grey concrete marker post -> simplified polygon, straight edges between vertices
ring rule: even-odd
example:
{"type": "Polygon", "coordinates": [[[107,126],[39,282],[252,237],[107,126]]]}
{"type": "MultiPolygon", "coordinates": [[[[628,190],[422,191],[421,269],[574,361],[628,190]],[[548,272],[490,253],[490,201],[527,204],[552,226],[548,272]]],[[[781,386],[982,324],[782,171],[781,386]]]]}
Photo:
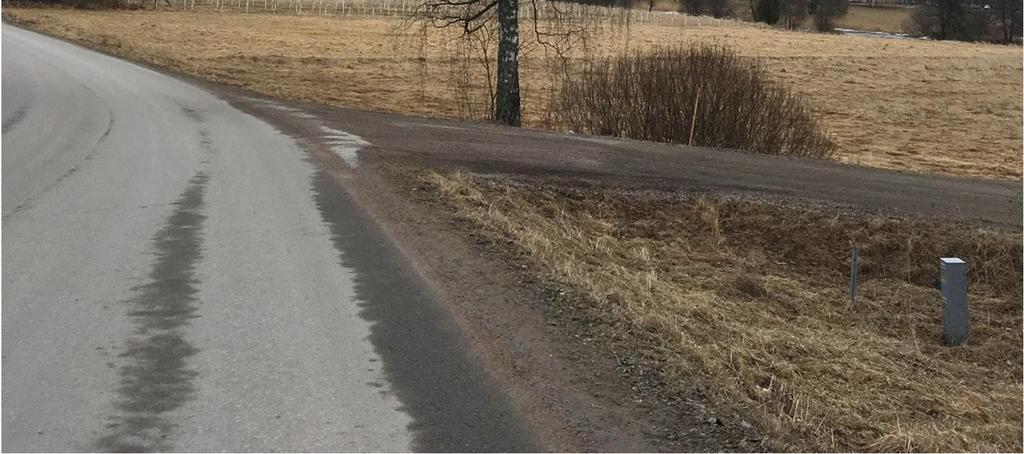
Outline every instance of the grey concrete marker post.
{"type": "Polygon", "coordinates": [[[966,263],[958,258],[940,258],[941,284],[941,294],[943,318],[943,343],[948,346],[961,346],[966,339],[969,333],[969,325],[966,272],[966,263]]]}

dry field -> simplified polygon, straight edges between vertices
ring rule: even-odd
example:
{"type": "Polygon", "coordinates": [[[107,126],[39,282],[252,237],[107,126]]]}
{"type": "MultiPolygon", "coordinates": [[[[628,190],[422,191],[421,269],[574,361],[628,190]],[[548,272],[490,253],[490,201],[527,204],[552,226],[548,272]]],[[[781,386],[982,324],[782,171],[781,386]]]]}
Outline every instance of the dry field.
{"type": "Polygon", "coordinates": [[[893,7],[877,7],[855,6],[851,5],[847,14],[837,20],[837,27],[868,31],[877,31],[891,33],[902,33],[906,31],[905,23],[913,10],[909,8],[893,7]]]}
{"type": "Polygon", "coordinates": [[[1019,233],[963,228],[950,234],[924,222],[786,207],[764,202],[560,186],[429,172],[416,173],[419,189],[434,192],[456,215],[531,262],[544,281],[582,293],[583,304],[566,301],[561,309],[585,320],[599,320],[596,331],[616,344],[624,364],[654,364],[667,388],[680,397],[708,391],[724,408],[737,408],[770,436],[768,449],[824,451],[1022,451],[1021,244],[1019,233]],[[972,334],[965,347],[951,348],[940,346],[941,318],[936,280],[938,256],[952,253],[970,262],[972,334]],[[850,244],[862,246],[862,278],[855,306],[847,296],[850,244]]]}
{"type": "MultiPolygon", "coordinates": [[[[1021,179],[1022,69],[1020,48],[981,44],[862,38],[779,31],[736,21],[696,27],[691,26],[638,24],[628,30],[597,34],[590,41],[589,51],[597,55],[648,48],[653,45],[711,41],[733,46],[743,55],[754,58],[796,91],[804,93],[839,143],[841,161],[891,169],[999,179],[1021,179]]],[[[226,14],[194,12],[91,12],[67,10],[6,8],[4,14],[13,20],[50,33],[86,43],[111,52],[280,97],[425,116],[452,117],[479,115],[458,100],[465,89],[454,83],[466,69],[450,34],[429,30],[424,41],[419,28],[405,29],[403,37],[395,36],[402,22],[397,19],[226,14]]],[[[525,121],[531,127],[559,127],[548,113],[552,72],[540,51],[526,54],[523,71],[525,121]]],[[[475,90],[483,90],[487,82],[473,79],[475,90]]],[[[483,74],[480,66],[470,61],[470,72],[483,74]]]]}

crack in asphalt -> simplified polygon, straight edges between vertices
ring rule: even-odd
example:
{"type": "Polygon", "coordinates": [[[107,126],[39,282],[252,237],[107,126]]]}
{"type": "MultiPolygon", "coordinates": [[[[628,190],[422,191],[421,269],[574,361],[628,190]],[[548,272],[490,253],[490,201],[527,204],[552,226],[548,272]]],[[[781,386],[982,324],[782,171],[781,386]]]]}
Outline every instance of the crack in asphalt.
{"type": "Polygon", "coordinates": [[[151,282],[135,288],[135,296],[127,301],[129,308],[128,314],[135,326],[135,336],[127,341],[125,351],[119,356],[128,360],[120,369],[121,382],[118,392],[120,399],[114,403],[121,414],[111,417],[106,427],[109,432],[95,442],[95,449],[114,452],[168,451],[171,447],[169,436],[175,425],[164,417],[166,413],[178,408],[194,396],[195,390],[193,382],[198,373],[187,365],[186,360],[200,351],[186,339],[184,329],[195,316],[198,291],[194,268],[202,256],[202,238],[204,195],[209,176],[201,172],[190,179],[188,186],[174,204],[175,208],[162,229],[152,238],[157,259],[150,273],[151,282]]]}
{"type": "MultiPolygon", "coordinates": [[[[104,132],[101,136],[82,159],[62,173],[56,180],[42,188],[38,193],[27,198],[8,212],[2,215],[2,219],[6,220],[10,215],[21,212],[30,207],[35,200],[62,184],[88,162],[92,160],[99,151],[99,145],[108,138],[113,128],[114,122],[114,116],[112,111],[108,111],[107,125],[104,132]]],[[[10,127],[20,121],[24,115],[24,107],[13,114],[11,118],[4,122],[3,133],[7,133],[9,128],[8,123],[12,123],[10,127]]],[[[49,163],[54,158],[50,158],[43,162],[49,163]]]]}

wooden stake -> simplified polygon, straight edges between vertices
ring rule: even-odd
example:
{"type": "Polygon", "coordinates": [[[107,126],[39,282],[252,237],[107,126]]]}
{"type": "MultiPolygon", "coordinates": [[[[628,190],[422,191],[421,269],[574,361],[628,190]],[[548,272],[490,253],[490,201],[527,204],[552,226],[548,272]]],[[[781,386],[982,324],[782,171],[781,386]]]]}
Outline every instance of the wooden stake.
{"type": "Polygon", "coordinates": [[[701,87],[698,85],[694,104],[693,113],[691,120],[691,126],[688,143],[688,146],[692,146],[695,129],[695,125],[698,109],[701,92],[701,87]]]}

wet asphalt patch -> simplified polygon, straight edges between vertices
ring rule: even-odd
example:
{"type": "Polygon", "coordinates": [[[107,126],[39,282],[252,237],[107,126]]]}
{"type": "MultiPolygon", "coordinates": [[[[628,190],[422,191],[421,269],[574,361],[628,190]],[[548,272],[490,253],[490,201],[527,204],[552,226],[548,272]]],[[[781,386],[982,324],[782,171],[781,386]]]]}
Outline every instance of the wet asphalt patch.
{"type": "Polygon", "coordinates": [[[196,315],[197,295],[195,267],[202,256],[201,228],[206,217],[202,212],[208,176],[200,172],[190,180],[186,189],[174,203],[175,209],[162,228],[153,239],[153,248],[157,257],[150,274],[150,283],[134,288],[135,296],[126,302],[129,308],[128,315],[135,326],[135,334],[127,343],[121,356],[126,362],[119,370],[121,382],[115,407],[120,413],[107,419],[106,434],[95,442],[94,448],[101,451],[124,452],[165,451],[171,449],[169,437],[174,425],[163,415],[178,408],[194,396],[195,390],[193,381],[197,374],[185,361],[199,351],[186,340],[184,329],[196,315]]]}
{"type": "Polygon", "coordinates": [[[382,359],[385,376],[405,412],[414,420],[408,428],[413,436],[413,450],[431,452],[494,452],[535,451],[539,449],[494,380],[470,358],[460,332],[416,273],[386,236],[334,178],[324,170],[320,170],[312,177],[316,204],[330,230],[333,244],[340,253],[340,265],[353,270],[360,317],[372,323],[369,339],[382,359]]]}

